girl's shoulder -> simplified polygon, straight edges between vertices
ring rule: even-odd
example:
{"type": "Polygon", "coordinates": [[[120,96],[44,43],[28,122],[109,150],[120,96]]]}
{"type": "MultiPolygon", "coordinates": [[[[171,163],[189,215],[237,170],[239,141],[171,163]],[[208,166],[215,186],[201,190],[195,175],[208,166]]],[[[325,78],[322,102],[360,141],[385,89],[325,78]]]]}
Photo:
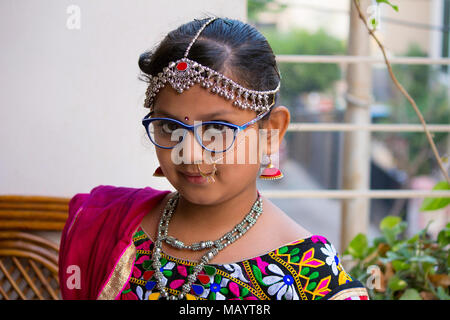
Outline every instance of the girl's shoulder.
{"type": "Polygon", "coordinates": [[[73,290],[61,285],[62,298],[96,298],[106,279],[112,271],[126,248],[132,235],[137,228],[141,219],[168,191],[154,189],[149,187],[143,188],[133,188],[108,185],[98,185],[88,193],[77,193],[69,201],[69,214],[61,234],[59,256],[59,267],[60,283],[67,284],[67,279],[71,275],[67,272],[73,265],[77,266],[82,274],[95,272],[98,277],[82,277],[81,290],[73,290]]]}
{"type": "MultiPolygon", "coordinates": [[[[324,236],[315,234],[308,237],[297,240],[282,246],[266,254],[249,261],[253,274],[260,274],[260,284],[267,287],[268,292],[273,292],[275,289],[274,285],[290,284],[297,290],[300,300],[337,299],[368,299],[368,294],[361,282],[351,277],[345,270],[341,262],[341,256],[338,252],[333,244],[324,236]]],[[[282,295],[278,290],[277,295],[282,295]]]]}

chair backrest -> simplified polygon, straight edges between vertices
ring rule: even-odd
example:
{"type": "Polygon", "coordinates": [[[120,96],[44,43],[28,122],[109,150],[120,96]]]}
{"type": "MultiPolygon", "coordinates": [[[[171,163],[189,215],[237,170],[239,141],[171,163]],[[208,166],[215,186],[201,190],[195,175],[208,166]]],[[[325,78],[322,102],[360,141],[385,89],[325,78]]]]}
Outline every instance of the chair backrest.
{"type": "Polygon", "coordinates": [[[67,218],[69,198],[34,196],[1,195],[0,200],[0,299],[42,299],[60,299],[60,293],[58,279],[58,245],[42,237],[32,233],[38,231],[61,231],[67,218]]]}

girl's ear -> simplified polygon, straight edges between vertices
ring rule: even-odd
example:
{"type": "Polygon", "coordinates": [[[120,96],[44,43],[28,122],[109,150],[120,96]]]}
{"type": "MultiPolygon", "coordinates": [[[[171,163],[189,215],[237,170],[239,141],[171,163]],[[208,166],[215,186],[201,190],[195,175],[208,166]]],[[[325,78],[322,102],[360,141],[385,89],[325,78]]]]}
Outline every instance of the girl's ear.
{"type": "Polygon", "coordinates": [[[267,150],[262,151],[269,155],[278,152],[280,145],[289,125],[290,121],[290,113],[287,107],[283,106],[278,106],[272,110],[269,118],[264,125],[264,128],[267,129],[267,143],[262,145],[267,145],[267,150]]]}

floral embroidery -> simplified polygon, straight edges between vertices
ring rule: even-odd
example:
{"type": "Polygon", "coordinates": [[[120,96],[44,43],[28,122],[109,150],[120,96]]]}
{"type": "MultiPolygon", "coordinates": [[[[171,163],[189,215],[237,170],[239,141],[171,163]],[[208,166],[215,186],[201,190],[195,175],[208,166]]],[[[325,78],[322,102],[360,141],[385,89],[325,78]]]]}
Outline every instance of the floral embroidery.
{"type": "Polygon", "coordinates": [[[229,293],[229,288],[228,290],[227,285],[229,281],[229,279],[219,276],[221,275],[216,275],[214,278],[214,282],[211,283],[210,286],[208,298],[210,300],[225,300],[225,295],[229,293]]]}
{"type": "Polygon", "coordinates": [[[325,261],[332,269],[332,271],[334,275],[338,275],[339,258],[338,259],[337,253],[333,245],[331,244],[325,244],[325,247],[321,247],[321,251],[327,256],[325,261]]]}
{"type": "Polygon", "coordinates": [[[315,300],[316,300],[323,297],[331,291],[329,288],[329,285],[331,281],[331,275],[327,277],[322,279],[321,279],[316,287],[311,288],[312,291],[312,289],[314,290],[312,293],[314,301],[315,300]],[[318,296],[320,297],[315,297],[318,296]]]}
{"type": "Polygon", "coordinates": [[[238,264],[225,264],[224,267],[226,270],[231,271],[230,276],[238,279],[246,283],[250,282],[249,281],[248,278],[247,280],[243,274],[242,269],[238,264]]]}
{"type": "Polygon", "coordinates": [[[319,242],[319,241],[323,243],[324,244],[328,243],[327,242],[327,239],[325,237],[318,235],[313,235],[311,238],[311,240],[315,243],[319,242]]]}
{"type": "Polygon", "coordinates": [[[276,295],[277,300],[281,300],[283,298],[287,300],[298,300],[299,298],[294,288],[295,283],[292,275],[287,274],[285,275],[281,269],[275,264],[270,264],[267,268],[277,275],[268,276],[263,278],[263,282],[269,286],[268,291],[268,295],[276,295]]]}
{"type": "Polygon", "coordinates": [[[138,298],[134,292],[132,292],[129,282],[125,287],[121,294],[122,298],[122,300],[138,300],[138,298]]]}
{"type": "MultiPolygon", "coordinates": [[[[213,264],[205,265],[192,286],[191,291],[186,297],[190,300],[194,299],[213,300],[262,300],[266,299],[287,300],[307,300],[328,299],[343,290],[350,291],[355,290],[355,296],[360,296],[365,289],[360,282],[351,278],[345,271],[339,261],[339,256],[334,247],[324,236],[314,235],[312,237],[292,242],[261,256],[235,263],[219,265],[213,264]]],[[[121,299],[136,300],[157,300],[160,294],[156,287],[155,271],[152,265],[152,253],[154,245],[140,227],[132,237],[137,250],[135,264],[129,281],[124,288],[120,296],[121,299]]],[[[192,274],[194,265],[190,262],[164,255],[161,260],[162,281],[171,294],[178,294],[188,275],[192,274]]]]}
{"type": "Polygon", "coordinates": [[[343,269],[339,274],[338,281],[339,285],[347,283],[352,281],[352,279],[343,269]]]}

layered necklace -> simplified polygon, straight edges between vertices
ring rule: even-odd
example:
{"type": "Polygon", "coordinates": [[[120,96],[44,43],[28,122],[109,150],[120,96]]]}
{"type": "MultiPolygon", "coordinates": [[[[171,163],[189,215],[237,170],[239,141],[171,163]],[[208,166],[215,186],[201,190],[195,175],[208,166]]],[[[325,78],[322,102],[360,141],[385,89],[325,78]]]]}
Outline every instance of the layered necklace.
{"type": "Polygon", "coordinates": [[[234,228],[215,241],[209,240],[197,242],[187,245],[174,237],[168,235],[168,231],[169,223],[178,203],[179,195],[178,191],[170,198],[165,207],[158,226],[158,232],[154,247],[153,256],[153,263],[152,265],[155,270],[154,278],[156,279],[156,287],[160,292],[160,298],[165,298],[168,300],[179,300],[187,298],[193,284],[196,280],[198,275],[206,264],[211,260],[222,250],[244,235],[256,222],[263,211],[262,199],[258,190],[258,196],[250,211],[241,222],[237,224],[234,228]],[[164,242],[177,249],[185,249],[195,251],[210,249],[198,262],[193,269],[193,273],[189,274],[178,295],[170,295],[163,282],[164,277],[161,268],[162,243],[164,242]]]}

